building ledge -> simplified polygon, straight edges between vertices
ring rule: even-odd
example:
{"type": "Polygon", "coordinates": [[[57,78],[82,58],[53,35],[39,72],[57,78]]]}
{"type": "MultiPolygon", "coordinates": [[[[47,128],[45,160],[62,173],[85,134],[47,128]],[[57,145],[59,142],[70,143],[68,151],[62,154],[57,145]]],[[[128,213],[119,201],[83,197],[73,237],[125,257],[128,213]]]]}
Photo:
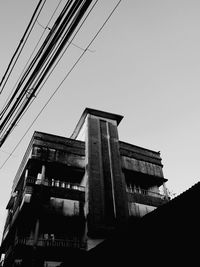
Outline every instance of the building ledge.
{"type": "Polygon", "coordinates": [[[170,200],[163,196],[156,196],[144,195],[140,193],[131,192],[128,192],[128,200],[129,202],[133,202],[151,206],[158,207],[168,202],[170,200]]]}

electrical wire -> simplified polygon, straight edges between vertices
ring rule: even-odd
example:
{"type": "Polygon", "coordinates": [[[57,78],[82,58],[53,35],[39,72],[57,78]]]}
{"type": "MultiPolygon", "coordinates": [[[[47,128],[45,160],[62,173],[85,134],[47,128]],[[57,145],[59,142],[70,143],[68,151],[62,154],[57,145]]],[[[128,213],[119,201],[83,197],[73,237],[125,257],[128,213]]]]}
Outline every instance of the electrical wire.
{"type": "Polygon", "coordinates": [[[16,150],[33,125],[42,113],[46,107],[60,88],[65,81],[85,54],[87,50],[92,44],[97,37],[105,26],[113,14],[118,7],[122,0],[119,0],[107,18],[97,32],[89,43],[86,48],[78,58],[71,68],[67,73],[56,89],[55,89],[53,93],[45,104],[32,122],[27,129],[23,135],[15,146],[12,151],[0,167],[1,170],[5,165],[16,150]]]}
{"type": "Polygon", "coordinates": [[[47,46],[51,40],[53,35],[59,24],[62,18],[64,13],[72,1],[73,0],[68,0],[68,1],[63,9],[61,13],[54,24],[52,30],[45,39],[45,40],[37,53],[33,59],[25,72],[22,77],[15,90],[13,94],[10,98],[3,110],[1,111],[0,115],[1,119],[6,112],[11,104],[14,100],[22,85],[23,84],[30,73],[31,70],[36,63],[39,59],[43,52],[44,54],[45,50],[45,46],[47,46]]]}
{"type": "MultiPolygon", "coordinates": [[[[85,49],[79,46],[74,43],[71,43],[73,46],[81,50],[83,50],[85,49]]],[[[46,26],[45,28],[42,24],[41,25],[38,21],[38,25],[41,26],[46,32],[46,29],[50,30],[52,29],[46,26]]],[[[91,50],[87,50],[93,53],[94,52],[96,51],[91,50]]]]}
{"type": "MultiPolygon", "coordinates": [[[[55,68],[61,59],[72,42],[82,27],[88,17],[96,5],[98,1],[98,0],[95,1],[95,2],[88,13],[85,17],[71,40],[68,45],[62,53],[60,57],[46,78],[43,83],[40,87],[37,93],[38,94],[34,96],[36,97],[38,95],[42,88],[45,84],[49,77],[52,73],[55,68]]],[[[34,100],[34,98],[32,98],[30,102],[26,108],[22,112],[22,114],[18,121],[19,122],[22,118],[27,110],[30,106],[34,100]]],[[[87,51],[91,51],[92,50],[86,49],[87,51]]],[[[13,127],[15,127],[15,125],[13,122],[13,127]]],[[[86,50],[84,49],[82,48],[82,50],[86,50]]],[[[35,85],[32,86],[35,87],[35,85]]],[[[11,130],[13,130],[12,128],[11,130]]]]}
{"type": "Polygon", "coordinates": [[[49,26],[49,25],[51,22],[56,12],[60,5],[63,0],[60,0],[53,12],[44,29],[35,46],[25,65],[18,79],[12,89],[6,100],[4,105],[0,114],[1,114],[1,117],[4,113],[5,109],[7,105],[6,103],[7,103],[19,81],[21,79],[24,72],[30,61],[38,46],[46,31],[46,29],[50,29],[49,26]]]}
{"type": "MultiPolygon", "coordinates": [[[[88,17],[96,5],[98,1],[98,0],[95,1],[95,2],[86,16],[82,22],[74,35],[68,45],[62,53],[60,57],[57,61],[56,63],[51,70],[46,78],[43,82],[39,89],[38,90],[37,95],[34,96],[36,97],[38,95],[42,88],[45,84],[49,77],[51,75],[55,68],[58,64],[61,59],[72,42],[82,27],[88,17]]],[[[19,118],[18,123],[22,118],[23,116],[34,100],[34,98],[32,98],[31,101],[26,108],[22,113],[21,117],[19,118]]],[[[92,51],[93,50],[85,49],[88,51],[92,51]]],[[[35,86],[37,85],[33,85],[33,89],[35,86]]],[[[86,50],[82,48],[81,50],[86,50]]]]}
{"type": "MultiPolygon", "coordinates": [[[[44,63],[46,59],[50,54],[58,39],[59,39],[70,20],[72,21],[67,30],[64,34],[63,39],[59,46],[57,46],[56,51],[51,60],[49,60],[39,75],[39,76],[31,93],[29,98],[26,97],[24,103],[24,108],[23,106],[19,108],[19,111],[13,120],[7,128],[8,129],[3,136],[1,140],[1,146],[20,117],[26,107],[35,93],[41,83],[54,63],[57,58],[64,47],[69,38],[72,34],[85,13],[90,4],[92,0],[84,1],[75,1],[72,6],[67,15],[64,19],[58,31],[53,38],[52,41],[53,46],[49,46],[46,50],[39,61],[33,74],[29,79],[25,86],[30,89],[31,82],[35,79],[37,74],[40,70],[44,63]]],[[[1,125],[1,129],[2,131],[8,121],[14,113],[23,97],[27,93],[24,89],[16,100],[10,111],[4,120],[1,125]]]]}
{"type": "MultiPolygon", "coordinates": [[[[24,106],[23,104],[19,107],[19,111],[18,112],[14,117],[12,122],[10,122],[10,126],[8,125],[4,135],[2,139],[1,140],[1,144],[4,144],[3,143],[20,117],[41,83],[51,67],[53,63],[54,63],[68,39],[71,35],[81,19],[91,2],[92,1],[86,1],[84,2],[80,0],[81,1],[76,1],[72,6],[71,13],[68,13],[66,17],[63,21],[61,25],[61,29],[55,37],[56,41],[52,40],[54,45],[55,42],[56,44],[57,38],[61,35],[69,21],[73,18],[73,19],[69,28],[62,39],[63,39],[60,45],[57,49],[55,53],[53,54],[52,59],[49,59],[44,68],[37,79],[33,87],[34,88],[30,94],[30,98],[25,98],[24,102],[24,106]],[[79,8],[78,12],[77,13],[77,8],[79,8]],[[72,17],[75,16],[74,18],[72,17]]],[[[9,113],[3,122],[1,126],[1,128],[5,127],[6,125],[6,120],[8,120],[14,113],[16,109],[21,98],[21,95],[20,95],[12,108],[12,113],[9,113]]],[[[43,58],[38,63],[40,69],[44,62],[43,58]]],[[[48,51],[47,55],[50,54],[52,48],[48,51]]],[[[35,77],[31,77],[33,81],[35,77]]],[[[26,92],[23,89],[22,93],[26,92]]]]}
{"type": "MultiPolygon", "coordinates": [[[[42,67],[45,61],[45,60],[51,52],[56,43],[57,40],[60,35],[64,29],[63,26],[62,18],[69,8],[72,2],[72,0],[68,0],[63,10],[55,23],[53,27],[53,30],[50,32],[42,46],[35,57],[32,61],[28,68],[26,72],[19,83],[15,91],[7,105],[1,116],[2,117],[8,109],[8,108],[11,104],[17,95],[22,85],[28,76],[28,75],[33,67],[36,63],[38,60],[38,63],[36,67],[26,83],[25,87],[28,87],[34,79],[42,67]],[[58,32],[55,32],[56,28],[58,28],[58,32]],[[61,22],[61,24],[59,28],[58,27],[61,22]],[[46,45],[46,50],[45,48],[46,45]]],[[[3,121],[0,126],[1,130],[4,128],[7,122],[15,111],[18,105],[25,95],[26,94],[26,90],[22,90],[6,117],[3,121]]],[[[78,2],[80,5],[80,0],[78,2]]],[[[77,1],[75,1],[76,5],[77,1]]]]}
{"type": "Polygon", "coordinates": [[[0,93],[0,94],[2,93],[9,78],[13,70],[22,51],[33,28],[38,17],[41,12],[44,5],[46,1],[47,0],[44,0],[44,1],[43,5],[42,3],[43,0],[40,0],[35,10],[27,27],[20,42],[11,59],[4,74],[0,83],[0,87],[2,86],[0,93]],[[33,21],[35,16],[41,4],[42,4],[41,8],[40,9],[34,22],[33,21]],[[31,27],[32,21],[33,23],[33,25],[31,27]],[[15,57],[16,57],[15,62],[14,59],[15,57]],[[14,65],[11,67],[12,63],[14,65]],[[29,29],[30,27],[30,31],[29,29]],[[28,36],[27,34],[28,32],[28,36]],[[25,38],[25,42],[24,40],[25,38]],[[21,46],[21,50],[20,48],[21,46]],[[19,51],[19,53],[17,52],[19,51]],[[3,81],[5,80],[5,82],[3,81]],[[4,84],[2,83],[4,82],[4,84]],[[17,54],[18,53],[18,56],[17,54]],[[13,62],[14,60],[14,63],[13,62]],[[3,84],[3,87],[2,85],[3,84]]]}

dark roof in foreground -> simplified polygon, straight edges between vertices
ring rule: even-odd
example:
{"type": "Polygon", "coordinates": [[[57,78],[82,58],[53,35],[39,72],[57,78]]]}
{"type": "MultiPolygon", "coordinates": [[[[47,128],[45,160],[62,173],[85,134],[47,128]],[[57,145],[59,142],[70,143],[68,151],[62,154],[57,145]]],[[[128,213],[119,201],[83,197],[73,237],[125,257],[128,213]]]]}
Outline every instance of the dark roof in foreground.
{"type": "Polygon", "coordinates": [[[198,259],[199,253],[200,221],[199,211],[200,189],[200,181],[193,186],[175,198],[140,219],[131,219],[124,225],[118,228],[116,232],[111,237],[89,252],[88,253],[92,262],[95,260],[100,261],[104,264],[109,260],[122,261],[127,264],[131,262],[140,264],[140,266],[146,266],[146,264],[151,264],[154,266],[158,266],[167,265],[174,266],[175,263],[179,264],[189,260],[191,265],[193,261],[198,259]]]}

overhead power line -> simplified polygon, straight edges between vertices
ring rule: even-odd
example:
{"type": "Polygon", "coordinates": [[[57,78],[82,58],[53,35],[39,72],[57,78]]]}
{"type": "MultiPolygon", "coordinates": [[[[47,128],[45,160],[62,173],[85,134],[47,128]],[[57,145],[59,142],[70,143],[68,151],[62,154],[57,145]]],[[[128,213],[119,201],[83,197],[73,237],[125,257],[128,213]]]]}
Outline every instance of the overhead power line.
{"type": "MultiPolygon", "coordinates": [[[[24,73],[26,68],[30,62],[30,61],[32,58],[38,46],[46,31],[46,29],[44,29],[39,38],[34,48],[25,65],[18,79],[12,89],[9,95],[6,100],[4,105],[0,113],[0,115],[1,113],[0,118],[6,109],[8,102],[18,83],[22,77],[22,76],[24,73]]],[[[56,12],[60,5],[63,0],[60,0],[53,12],[51,16],[46,25],[46,28],[49,28],[49,26],[56,12]]]]}
{"type": "Polygon", "coordinates": [[[86,52],[95,40],[107,23],[117,8],[121,2],[123,0],[119,0],[107,18],[99,29],[91,40],[88,44],[86,48],[78,58],[76,61],[67,73],[53,93],[42,108],[35,118],[29,126],[26,131],[15,146],[12,151],[0,167],[1,170],[5,165],[16,150],[21,143],[24,138],[27,134],[36,121],[45,109],[55,95],[61,87],[62,85],[71,73],[82,58],[86,52]]]}
{"type": "Polygon", "coordinates": [[[29,104],[31,100],[35,95],[39,87],[56,61],[71,36],[87,10],[93,0],[77,0],[75,1],[69,0],[66,4],[64,8],[42,46],[36,56],[32,61],[27,70],[20,81],[13,95],[1,115],[2,117],[2,121],[0,125],[1,138],[0,142],[0,146],[4,143],[6,139],[29,104]],[[28,91],[30,94],[26,95],[28,91]],[[14,100],[14,102],[11,106],[11,104],[14,100]]]}
{"type": "MultiPolygon", "coordinates": [[[[17,87],[16,87],[14,92],[7,101],[7,102],[4,106],[4,107],[0,113],[0,119],[2,119],[4,115],[7,111],[9,107],[15,99],[19,91],[20,91],[23,84],[30,73],[33,67],[34,66],[41,55],[46,46],[47,46],[50,39],[52,35],[55,30],[55,26],[53,30],[49,35],[48,35],[37,53],[34,58],[31,62],[25,72],[23,69],[23,71],[24,73],[20,80],[18,80],[18,82],[17,87]]],[[[62,11],[59,17],[55,23],[54,26],[59,25],[58,21],[60,20],[60,16],[61,18],[63,14],[62,11]]],[[[31,57],[32,55],[36,49],[36,46],[32,54],[31,53],[31,57]]],[[[29,64],[27,63],[25,67],[29,64]]],[[[29,60],[27,61],[30,61],[30,57],[29,60]]],[[[68,1],[69,3],[69,0],[68,1]]]]}
{"type": "Polygon", "coordinates": [[[36,7],[29,23],[18,45],[11,59],[3,76],[0,83],[0,94],[2,93],[9,78],[15,65],[23,49],[30,34],[40,13],[41,13],[43,7],[46,1],[47,0],[40,0],[38,3],[37,7],[36,7]],[[42,3],[42,5],[39,11],[39,8],[42,3]],[[38,15],[37,13],[38,11],[38,15]],[[15,58],[15,62],[14,60],[15,58]],[[5,79],[5,83],[4,81],[5,79]]]}

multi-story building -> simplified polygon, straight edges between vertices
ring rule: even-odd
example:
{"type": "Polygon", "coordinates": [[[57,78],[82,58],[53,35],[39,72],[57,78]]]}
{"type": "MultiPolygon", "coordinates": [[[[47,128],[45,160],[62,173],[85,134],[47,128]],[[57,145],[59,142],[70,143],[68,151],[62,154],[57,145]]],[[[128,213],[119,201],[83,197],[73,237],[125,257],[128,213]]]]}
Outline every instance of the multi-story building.
{"type": "Polygon", "coordinates": [[[14,180],[10,199],[7,205],[8,214],[4,229],[1,247],[1,251],[4,255],[4,267],[19,266],[37,266],[50,267],[57,266],[69,259],[71,255],[79,255],[93,248],[108,237],[118,225],[122,225],[130,217],[140,217],[166,202],[168,198],[165,182],[167,181],[163,175],[160,153],[120,141],[118,137],[118,126],[123,117],[115,114],[86,108],[77,124],[71,137],[67,138],[39,132],[34,133],[14,180]]]}

